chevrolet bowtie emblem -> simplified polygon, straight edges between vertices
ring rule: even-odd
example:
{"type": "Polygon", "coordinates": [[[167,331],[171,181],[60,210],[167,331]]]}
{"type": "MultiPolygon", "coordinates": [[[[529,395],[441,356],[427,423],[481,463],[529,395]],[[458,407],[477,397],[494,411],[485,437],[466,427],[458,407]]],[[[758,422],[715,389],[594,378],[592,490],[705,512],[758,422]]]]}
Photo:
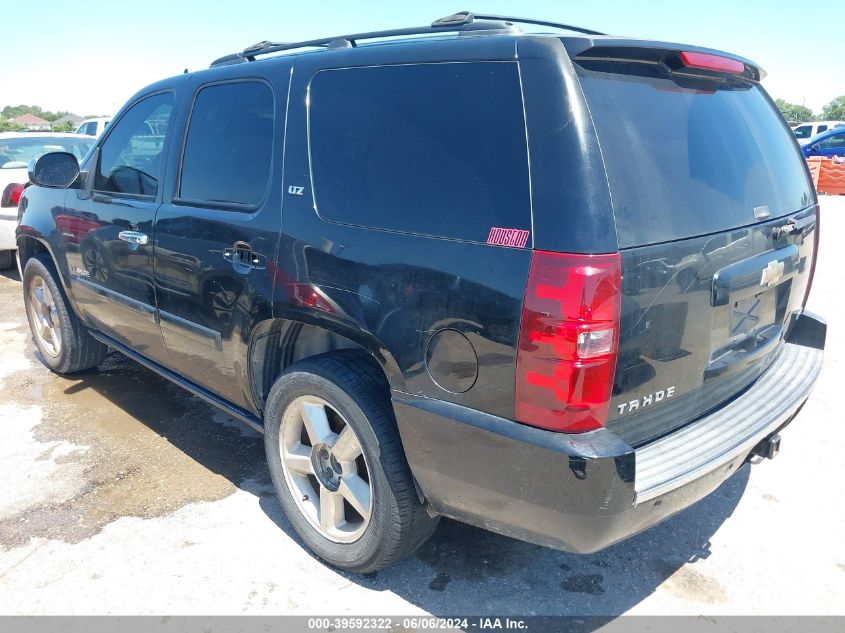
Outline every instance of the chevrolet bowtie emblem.
{"type": "Polygon", "coordinates": [[[771,261],[762,272],[760,283],[761,286],[771,287],[777,284],[783,275],[784,269],[784,263],[781,261],[771,261]]]}

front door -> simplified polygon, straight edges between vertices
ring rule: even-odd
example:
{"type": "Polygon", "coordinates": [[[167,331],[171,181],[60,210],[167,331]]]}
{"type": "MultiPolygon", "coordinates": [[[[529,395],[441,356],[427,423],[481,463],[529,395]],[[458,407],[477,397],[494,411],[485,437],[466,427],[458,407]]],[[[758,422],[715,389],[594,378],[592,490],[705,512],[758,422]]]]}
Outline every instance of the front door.
{"type": "Polygon", "coordinates": [[[153,278],[153,234],[155,213],[160,203],[160,182],[164,169],[163,161],[169,137],[167,133],[174,102],[173,92],[161,91],[141,98],[128,108],[112,126],[85,166],[93,180],[85,188],[69,192],[66,207],[56,219],[56,224],[61,232],[71,278],[71,291],[86,323],[101,332],[155,360],[162,360],[164,349],[155,314],[156,306],[153,278]]]}
{"type": "Polygon", "coordinates": [[[250,335],[255,324],[269,316],[272,283],[268,269],[275,260],[280,218],[281,194],[275,174],[279,173],[285,108],[290,73],[280,68],[278,82],[242,77],[243,71],[233,66],[225,80],[204,84],[199,76],[192,85],[193,100],[178,160],[172,199],[166,199],[158,211],[155,228],[157,246],[155,254],[156,286],[161,330],[167,350],[167,366],[239,407],[250,408],[251,395],[246,392],[248,368],[247,358],[250,335]]]}
{"type": "Polygon", "coordinates": [[[845,127],[843,127],[841,132],[832,135],[819,142],[819,150],[813,154],[829,157],[834,156],[845,156],[845,127]]]}

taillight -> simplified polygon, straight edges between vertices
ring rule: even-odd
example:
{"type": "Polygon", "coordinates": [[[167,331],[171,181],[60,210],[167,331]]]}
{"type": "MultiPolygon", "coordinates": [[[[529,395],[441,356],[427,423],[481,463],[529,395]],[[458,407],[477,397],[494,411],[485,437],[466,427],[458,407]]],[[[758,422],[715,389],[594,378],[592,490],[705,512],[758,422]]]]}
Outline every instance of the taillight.
{"type": "Polygon", "coordinates": [[[806,304],[809,297],[813,282],[817,263],[820,239],[820,205],[815,205],[815,222],[813,250],[813,258],[810,267],[809,276],[802,304],[802,308],[806,308],[806,304]]]}
{"type": "Polygon", "coordinates": [[[680,52],[679,56],[681,63],[686,67],[735,74],[743,74],[745,71],[745,64],[740,61],[717,55],[697,52],[680,52]]]}
{"type": "Polygon", "coordinates": [[[24,189],[24,185],[22,184],[10,183],[4,190],[0,199],[0,206],[5,207],[17,207],[24,189]]]}
{"type": "Polygon", "coordinates": [[[606,421],[615,371],[619,333],[621,290],[621,258],[619,253],[595,255],[569,254],[534,251],[524,300],[516,366],[515,417],[519,422],[556,431],[583,432],[602,427],[606,421]]]}

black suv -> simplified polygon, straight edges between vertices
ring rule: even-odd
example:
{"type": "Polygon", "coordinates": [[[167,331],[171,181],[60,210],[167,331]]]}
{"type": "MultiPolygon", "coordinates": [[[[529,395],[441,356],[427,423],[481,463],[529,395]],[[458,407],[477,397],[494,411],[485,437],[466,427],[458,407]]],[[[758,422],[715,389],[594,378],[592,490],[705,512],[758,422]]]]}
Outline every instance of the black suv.
{"type": "Polygon", "coordinates": [[[384,568],[427,539],[442,515],[532,542],[576,552],[593,552],[643,530],[708,494],[748,460],[776,455],[780,431],[801,409],[821,369],[826,325],[805,310],[818,244],[818,202],[796,141],[759,81],[763,71],[746,59],[707,49],[604,35],[566,25],[460,13],[427,26],[286,44],[264,42],[219,60],[208,70],[168,78],[139,92],[121,111],[80,166],[72,155],[51,152],[33,161],[17,236],[27,313],[42,361],[60,374],[94,368],[112,347],[264,433],[268,465],[282,506],[303,541],[331,565],[362,572],[384,568]],[[568,29],[568,34],[524,34],[516,22],[568,29]]]}

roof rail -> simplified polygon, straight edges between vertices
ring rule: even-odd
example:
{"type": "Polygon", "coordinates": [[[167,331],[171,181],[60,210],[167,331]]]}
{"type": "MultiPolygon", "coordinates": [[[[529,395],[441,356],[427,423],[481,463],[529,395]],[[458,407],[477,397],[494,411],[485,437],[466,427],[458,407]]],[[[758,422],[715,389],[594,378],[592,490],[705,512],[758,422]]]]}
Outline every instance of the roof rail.
{"type": "Polygon", "coordinates": [[[475,14],[467,10],[436,20],[426,27],[414,27],[368,32],[295,42],[279,42],[263,41],[248,47],[242,51],[221,57],[211,63],[212,67],[255,61],[256,56],[301,48],[345,48],[356,47],[359,40],[430,34],[446,32],[459,32],[479,30],[518,31],[513,24],[531,24],[568,30],[591,35],[602,35],[602,33],[584,28],[548,21],[500,16],[475,14]]]}
{"type": "Polygon", "coordinates": [[[520,24],[527,24],[552,27],[590,35],[605,35],[605,33],[572,25],[550,21],[488,14],[479,14],[467,11],[464,11],[436,20],[432,23],[432,27],[447,26],[457,26],[466,24],[470,24],[475,20],[486,20],[520,24]]]}

